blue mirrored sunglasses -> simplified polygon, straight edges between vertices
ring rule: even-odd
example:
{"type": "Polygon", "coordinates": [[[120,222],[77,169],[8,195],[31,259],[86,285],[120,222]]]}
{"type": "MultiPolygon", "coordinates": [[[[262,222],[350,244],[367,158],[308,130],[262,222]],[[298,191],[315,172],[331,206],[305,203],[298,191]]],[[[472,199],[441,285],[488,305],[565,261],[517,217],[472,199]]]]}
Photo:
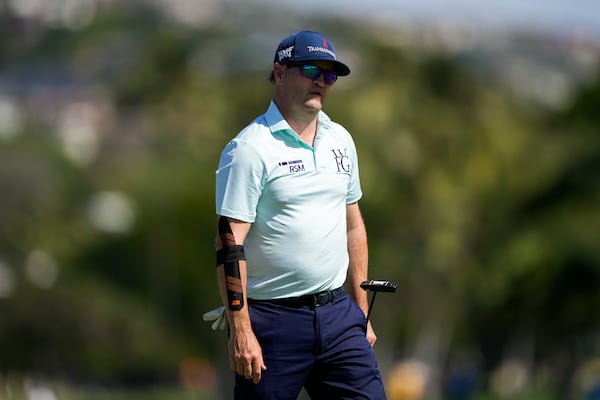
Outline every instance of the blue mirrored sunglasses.
{"type": "Polygon", "coordinates": [[[325,71],[318,67],[313,65],[291,65],[300,69],[300,74],[305,77],[314,80],[318,79],[322,74],[326,85],[331,85],[336,81],[338,77],[336,73],[329,71],[325,71]]]}

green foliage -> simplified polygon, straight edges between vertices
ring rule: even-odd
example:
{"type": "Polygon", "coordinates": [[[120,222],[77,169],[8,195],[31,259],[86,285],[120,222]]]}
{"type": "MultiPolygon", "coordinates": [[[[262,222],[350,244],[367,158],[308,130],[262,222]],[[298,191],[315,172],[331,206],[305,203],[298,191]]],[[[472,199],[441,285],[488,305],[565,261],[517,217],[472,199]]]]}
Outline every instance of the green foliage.
{"type": "MultiPolygon", "coordinates": [[[[34,93],[19,92],[17,98],[26,117],[16,137],[0,141],[0,267],[14,276],[14,285],[0,302],[0,373],[14,370],[112,383],[175,379],[177,364],[185,357],[195,355],[215,359],[225,336],[211,331],[201,314],[220,304],[214,276],[214,172],[223,145],[268,106],[272,90],[267,71],[246,70],[234,44],[245,35],[216,27],[195,30],[177,25],[146,8],[139,14],[126,7],[107,10],[78,33],[65,29],[41,29],[36,41],[24,36],[21,49],[0,38],[0,56],[10,61],[0,72],[11,75],[18,65],[24,76],[43,74],[39,60],[51,71],[68,71],[66,81],[55,84],[56,97],[43,103],[46,113],[28,105],[47,88],[28,81],[34,93]],[[88,163],[77,163],[65,151],[60,115],[72,103],[92,104],[99,116],[93,124],[100,142],[96,155],[88,163]],[[94,222],[89,209],[99,193],[122,194],[134,215],[131,226],[112,232],[94,222]],[[30,255],[36,250],[48,255],[58,266],[56,283],[40,287],[30,255]],[[75,85],[81,92],[66,90],[75,85]]],[[[592,354],[600,323],[596,310],[600,305],[600,210],[600,140],[597,134],[600,76],[575,89],[571,101],[559,110],[546,108],[515,95],[500,76],[478,65],[478,49],[457,53],[398,46],[364,30],[359,33],[336,20],[337,28],[361,59],[352,75],[335,86],[324,110],[353,134],[359,151],[364,197],[361,203],[370,238],[371,277],[398,280],[401,289],[390,301],[399,306],[374,308],[374,323],[381,336],[390,337],[396,354],[411,355],[411,343],[419,342],[430,328],[439,340],[434,361],[443,364],[463,348],[475,349],[480,366],[490,374],[522,336],[531,338],[531,364],[548,365],[555,375],[570,377],[577,364],[592,354]],[[554,365],[566,352],[568,361],[554,365]]],[[[15,21],[0,11],[1,20],[17,28],[15,21]]]]}
{"type": "Polygon", "coordinates": [[[115,383],[123,381],[172,380],[177,374],[178,362],[191,354],[191,347],[167,320],[162,320],[155,315],[150,306],[122,292],[116,291],[96,281],[87,282],[80,279],[75,282],[66,281],[52,290],[41,290],[30,287],[22,287],[15,296],[0,303],[0,311],[3,317],[0,324],[3,334],[0,341],[4,361],[9,360],[11,370],[26,373],[30,371],[50,372],[54,374],[64,374],[75,379],[93,379],[98,382],[115,383]]]}

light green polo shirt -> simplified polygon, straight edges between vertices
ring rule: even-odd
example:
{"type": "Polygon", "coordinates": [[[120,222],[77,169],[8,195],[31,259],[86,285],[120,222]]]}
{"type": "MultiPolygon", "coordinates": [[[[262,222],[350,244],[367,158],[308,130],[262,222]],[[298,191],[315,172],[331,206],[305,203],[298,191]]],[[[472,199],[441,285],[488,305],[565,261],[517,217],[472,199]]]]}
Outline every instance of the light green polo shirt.
{"type": "Polygon", "coordinates": [[[245,245],[247,260],[247,294],[250,299],[271,299],[296,296],[332,289],[342,286],[346,278],[348,263],[346,224],[346,205],[358,201],[362,195],[359,178],[358,162],[355,145],[348,131],[321,112],[318,116],[318,124],[314,147],[302,141],[285,120],[273,101],[266,113],[256,119],[227,144],[221,155],[216,177],[216,214],[252,223],[245,245]]]}

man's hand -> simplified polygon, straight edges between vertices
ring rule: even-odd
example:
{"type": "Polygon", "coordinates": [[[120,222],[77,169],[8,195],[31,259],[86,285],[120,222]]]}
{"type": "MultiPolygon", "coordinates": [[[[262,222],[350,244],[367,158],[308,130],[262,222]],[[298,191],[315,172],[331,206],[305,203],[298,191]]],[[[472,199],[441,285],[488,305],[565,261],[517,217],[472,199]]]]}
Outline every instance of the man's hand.
{"type": "Polygon", "coordinates": [[[374,345],[377,340],[377,337],[372,326],[370,321],[368,321],[367,328],[366,336],[368,341],[371,345],[371,346],[375,346],[374,345]]]}
{"type": "Polygon", "coordinates": [[[254,333],[250,330],[244,330],[236,334],[232,332],[229,341],[230,366],[233,371],[249,380],[252,379],[255,384],[259,382],[262,376],[262,371],[267,370],[263,360],[261,347],[254,333]]]}

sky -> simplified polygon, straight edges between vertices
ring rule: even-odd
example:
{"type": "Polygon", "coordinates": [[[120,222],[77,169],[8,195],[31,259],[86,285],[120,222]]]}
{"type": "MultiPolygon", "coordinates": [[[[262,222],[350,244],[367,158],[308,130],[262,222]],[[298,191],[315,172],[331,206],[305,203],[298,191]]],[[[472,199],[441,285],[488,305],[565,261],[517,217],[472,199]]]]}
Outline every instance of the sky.
{"type": "Polygon", "coordinates": [[[276,0],[259,0],[265,3],[276,4],[305,12],[312,9],[317,14],[345,15],[379,19],[390,22],[416,22],[441,19],[445,21],[471,24],[500,29],[511,29],[583,34],[600,39],[600,0],[326,0],[304,0],[291,2],[276,0]]]}

